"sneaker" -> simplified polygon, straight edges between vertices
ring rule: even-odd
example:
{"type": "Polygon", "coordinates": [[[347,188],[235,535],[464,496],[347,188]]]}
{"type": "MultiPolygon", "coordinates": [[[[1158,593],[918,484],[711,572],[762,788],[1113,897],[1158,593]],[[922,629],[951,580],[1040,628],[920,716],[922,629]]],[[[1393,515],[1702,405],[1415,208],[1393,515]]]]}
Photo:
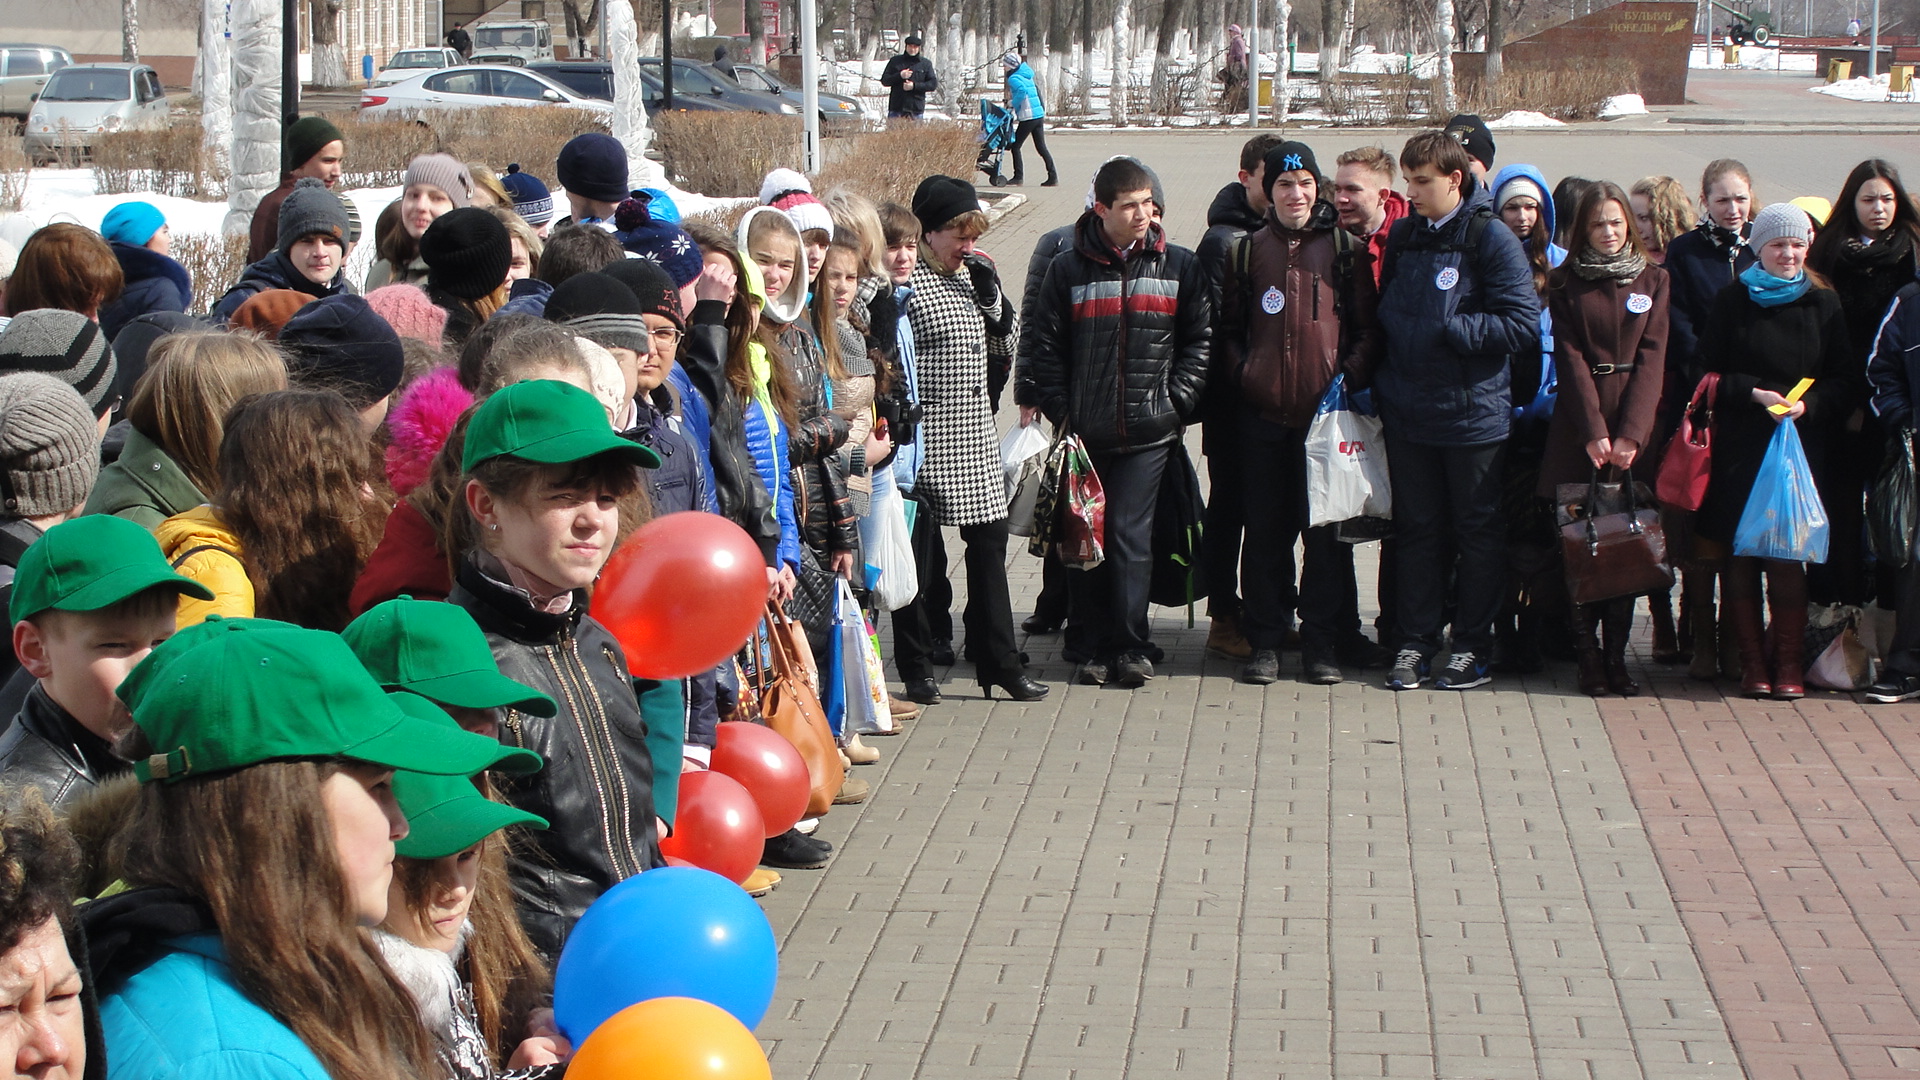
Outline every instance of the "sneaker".
{"type": "Polygon", "coordinates": [[[1114,680],[1120,687],[1131,689],[1140,687],[1153,678],[1153,662],[1144,655],[1130,654],[1120,658],[1114,666],[1114,680]]]}
{"type": "Polygon", "coordinates": [[[1428,675],[1430,662],[1427,656],[1418,649],[1404,648],[1397,653],[1385,681],[1387,687],[1396,691],[1415,689],[1423,683],[1428,675]]]}
{"type": "Polygon", "coordinates": [[[1080,664],[1075,677],[1076,682],[1085,685],[1102,686],[1108,683],[1111,677],[1110,667],[1106,663],[1090,660],[1080,664]]]}
{"type": "Polygon", "coordinates": [[[1920,698],[1920,676],[1902,674],[1890,671],[1885,673],[1881,679],[1868,688],[1865,694],[1868,701],[1879,703],[1895,703],[1920,698]]]}
{"type": "Polygon", "coordinates": [[[1280,672],[1280,663],[1276,649],[1257,649],[1243,669],[1240,677],[1242,682],[1255,685],[1269,685],[1278,681],[1280,672]]]}
{"type": "Polygon", "coordinates": [[[827,865],[832,846],[803,835],[794,829],[765,841],[761,864],[782,869],[817,869],[827,865]]]}
{"type": "Polygon", "coordinates": [[[1463,690],[1491,683],[1490,664],[1473,651],[1454,653],[1435,680],[1436,689],[1463,690]]]}
{"type": "Polygon", "coordinates": [[[1315,652],[1307,654],[1303,660],[1303,672],[1306,682],[1317,685],[1334,685],[1343,682],[1343,675],[1339,665],[1333,655],[1315,652]]]}

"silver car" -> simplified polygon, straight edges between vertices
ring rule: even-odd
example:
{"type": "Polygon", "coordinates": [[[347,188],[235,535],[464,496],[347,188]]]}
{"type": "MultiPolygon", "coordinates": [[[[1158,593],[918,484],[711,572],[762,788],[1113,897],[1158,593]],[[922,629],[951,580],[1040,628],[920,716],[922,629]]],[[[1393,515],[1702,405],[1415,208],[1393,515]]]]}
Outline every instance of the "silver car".
{"type": "Polygon", "coordinates": [[[145,64],[103,63],[66,66],[51,76],[31,107],[23,137],[23,149],[35,161],[46,161],[62,150],[86,151],[97,134],[128,130],[165,128],[169,121],[169,105],[155,70],[145,64]]]}
{"type": "Polygon", "coordinates": [[[504,65],[470,65],[417,75],[390,86],[364,89],[360,104],[362,113],[412,115],[431,110],[503,106],[563,106],[611,116],[612,103],[594,100],[544,76],[504,65]]]}
{"type": "Polygon", "coordinates": [[[53,73],[73,63],[73,57],[66,49],[54,46],[19,43],[0,43],[0,115],[24,119],[28,115],[34,95],[38,94],[53,73]]]}
{"type": "Polygon", "coordinates": [[[446,47],[435,47],[396,51],[370,81],[373,86],[391,85],[427,71],[462,65],[466,62],[457,50],[446,47]]]}

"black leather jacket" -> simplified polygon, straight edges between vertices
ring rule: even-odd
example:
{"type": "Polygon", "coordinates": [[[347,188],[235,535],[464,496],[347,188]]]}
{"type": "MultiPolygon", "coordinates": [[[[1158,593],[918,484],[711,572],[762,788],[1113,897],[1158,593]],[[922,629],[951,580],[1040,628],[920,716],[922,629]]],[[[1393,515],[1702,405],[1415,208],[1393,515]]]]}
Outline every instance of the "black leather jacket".
{"type": "Polygon", "coordinates": [[[132,767],[112,754],[108,743],[80,725],[66,710],[52,700],[38,684],[34,685],[15,720],[0,736],[0,782],[15,789],[38,785],[50,806],[58,810],[101,783],[130,771],[132,767]]]}
{"type": "Polygon", "coordinates": [[[547,818],[551,828],[530,833],[533,843],[512,851],[509,867],[521,919],[536,948],[549,958],[557,957],[571,928],[593,901],[618,882],[662,863],[657,850],[653,796],[653,765],[646,743],[647,732],[619,644],[605,628],[587,616],[582,598],[564,615],[536,611],[523,594],[483,573],[470,556],[459,568],[449,601],[468,611],[485,631],[502,675],[547,693],[559,704],[559,715],[545,719],[507,709],[501,732],[502,742],[538,751],[548,764],[530,777],[495,776],[503,797],[511,804],[547,818]]]}
{"type": "Polygon", "coordinates": [[[810,331],[796,323],[781,334],[780,341],[791,365],[798,398],[799,421],[789,431],[788,452],[796,502],[795,515],[800,525],[802,540],[817,552],[853,551],[857,544],[856,521],[845,476],[836,454],[851,433],[848,421],[828,408],[823,358],[810,331]]]}

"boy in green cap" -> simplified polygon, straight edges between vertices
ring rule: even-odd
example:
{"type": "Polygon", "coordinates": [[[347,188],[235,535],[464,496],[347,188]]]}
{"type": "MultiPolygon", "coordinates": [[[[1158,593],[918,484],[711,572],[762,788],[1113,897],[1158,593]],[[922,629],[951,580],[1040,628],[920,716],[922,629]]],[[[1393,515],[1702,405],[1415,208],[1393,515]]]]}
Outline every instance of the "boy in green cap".
{"type": "Polygon", "coordinates": [[[172,572],[152,535],[132,521],[107,515],[90,515],[55,525],[27,550],[17,569],[9,604],[15,655],[37,682],[11,725],[0,737],[0,780],[14,786],[37,785],[57,810],[103,781],[127,772],[128,766],[112,754],[111,746],[131,720],[114,693],[122,680],[157,645],[174,635],[179,595],[212,598],[205,586],[172,572]]]}

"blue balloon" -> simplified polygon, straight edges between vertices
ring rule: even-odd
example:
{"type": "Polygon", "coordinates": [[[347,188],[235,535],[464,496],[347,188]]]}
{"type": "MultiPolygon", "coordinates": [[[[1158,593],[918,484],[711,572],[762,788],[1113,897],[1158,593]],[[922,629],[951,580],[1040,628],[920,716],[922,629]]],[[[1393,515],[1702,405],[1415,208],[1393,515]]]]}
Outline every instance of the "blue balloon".
{"type": "Polygon", "coordinates": [[[762,1019],[772,1000],[779,964],[771,925],[757,903],[736,884],[710,871],[688,867],[663,867],[629,878],[601,896],[579,919],[563,949],[555,974],[554,1006],[559,1027],[576,1048],[610,1016],[641,1001],[673,996],[695,998],[721,1007],[751,1030],[762,1019]]]}

